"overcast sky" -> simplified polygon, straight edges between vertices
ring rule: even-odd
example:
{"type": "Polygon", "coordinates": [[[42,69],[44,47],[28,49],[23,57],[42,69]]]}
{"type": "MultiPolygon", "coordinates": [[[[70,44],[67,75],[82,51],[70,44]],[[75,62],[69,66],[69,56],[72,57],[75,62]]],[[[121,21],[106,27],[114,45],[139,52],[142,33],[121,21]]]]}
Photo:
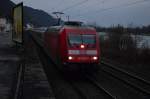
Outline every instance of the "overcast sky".
{"type": "Polygon", "coordinates": [[[69,15],[71,20],[79,20],[88,23],[95,23],[102,26],[108,26],[120,24],[127,26],[131,25],[135,26],[148,25],[150,24],[150,0],[10,0],[13,1],[15,3],[19,3],[23,1],[24,5],[37,9],[40,9],[45,11],[50,14],[55,11],[62,11],[66,14],[62,16],[65,21],[67,19],[66,16],[69,15]]]}

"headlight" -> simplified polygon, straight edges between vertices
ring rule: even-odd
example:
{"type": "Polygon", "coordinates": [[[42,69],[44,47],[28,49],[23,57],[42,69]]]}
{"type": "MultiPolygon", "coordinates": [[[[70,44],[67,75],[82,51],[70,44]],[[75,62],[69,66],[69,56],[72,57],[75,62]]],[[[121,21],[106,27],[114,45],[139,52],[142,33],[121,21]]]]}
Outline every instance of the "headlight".
{"type": "Polygon", "coordinates": [[[94,60],[97,60],[99,58],[95,56],[91,58],[94,60]]]}
{"type": "Polygon", "coordinates": [[[80,44],[80,48],[82,48],[82,49],[86,47],[82,44],[81,46],[80,44]]]}
{"type": "Polygon", "coordinates": [[[68,59],[71,60],[74,58],[71,56],[69,56],[68,59]]]}

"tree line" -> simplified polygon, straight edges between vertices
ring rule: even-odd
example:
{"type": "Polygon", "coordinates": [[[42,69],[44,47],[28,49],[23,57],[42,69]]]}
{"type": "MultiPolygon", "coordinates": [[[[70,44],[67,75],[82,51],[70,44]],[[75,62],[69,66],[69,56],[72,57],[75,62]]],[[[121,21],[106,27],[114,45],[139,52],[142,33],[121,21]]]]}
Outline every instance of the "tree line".
{"type": "Polygon", "coordinates": [[[123,32],[135,34],[146,35],[150,35],[150,25],[138,27],[131,27],[133,26],[129,27],[125,27],[121,25],[118,24],[117,26],[105,27],[98,26],[94,25],[90,25],[90,26],[95,27],[98,32],[116,32],[125,33],[123,32]]]}

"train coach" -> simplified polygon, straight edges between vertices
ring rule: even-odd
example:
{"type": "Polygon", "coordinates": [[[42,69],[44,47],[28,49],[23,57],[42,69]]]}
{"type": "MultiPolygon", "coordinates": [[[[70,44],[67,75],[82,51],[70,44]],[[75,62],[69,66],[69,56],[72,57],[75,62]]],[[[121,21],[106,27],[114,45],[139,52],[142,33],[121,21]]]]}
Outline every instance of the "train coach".
{"type": "Polygon", "coordinates": [[[46,46],[47,51],[51,57],[52,60],[62,69],[67,69],[72,70],[81,68],[91,68],[97,66],[98,63],[99,65],[100,59],[100,52],[99,41],[98,36],[95,29],[91,27],[83,26],[82,26],[80,22],[64,22],[66,23],[62,26],[52,26],[48,28],[43,37],[44,41],[43,40],[45,48],[46,46]]]}

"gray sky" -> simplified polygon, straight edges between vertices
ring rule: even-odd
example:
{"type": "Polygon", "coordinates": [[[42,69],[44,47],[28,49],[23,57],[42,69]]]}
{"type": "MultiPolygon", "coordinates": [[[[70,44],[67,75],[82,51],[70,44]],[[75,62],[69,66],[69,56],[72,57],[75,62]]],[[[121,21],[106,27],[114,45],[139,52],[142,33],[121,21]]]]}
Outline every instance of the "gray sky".
{"type": "Polygon", "coordinates": [[[120,24],[127,26],[132,24],[134,26],[145,25],[149,25],[150,23],[150,0],[10,0],[16,3],[21,3],[19,2],[23,1],[24,5],[37,9],[41,9],[49,13],[50,14],[55,11],[62,11],[66,14],[62,16],[65,21],[67,19],[66,16],[69,15],[71,20],[79,20],[88,23],[95,23],[102,26],[108,26],[120,24]]]}

